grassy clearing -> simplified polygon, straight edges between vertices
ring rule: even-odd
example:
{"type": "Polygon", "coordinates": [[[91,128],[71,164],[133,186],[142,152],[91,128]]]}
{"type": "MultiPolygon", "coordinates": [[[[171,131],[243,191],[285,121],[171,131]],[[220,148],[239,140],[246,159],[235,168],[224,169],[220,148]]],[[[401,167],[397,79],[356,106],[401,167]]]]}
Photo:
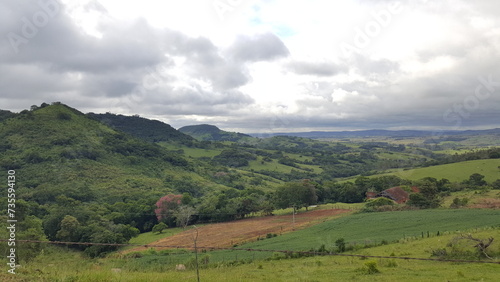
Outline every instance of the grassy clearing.
{"type": "Polygon", "coordinates": [[[253,160],[249,161],[249,165],[244,168],[250,170],[252,169],[256,171],[267,170],[272,171],[276,171],[284,173],[290,173],[291,169],[295,169],[294,168],[289,166],[278,163],[275,159],[269,162],[264,162],[262,158],[262,157],[259,156],[256,160],[253,160]]]}
{"type": "Polygon", "coordinates": [[[212,158],[217,155],[219,155],[222,151],[223,150],[205,149],[197,148],[193,148],[185,147],[187,148],[183,148],[185,154],[190,157],[194,158],[207,157],[212,158]]]}
{"type": "Polygon", "coordinates": [[[374,175],[374,177],[385,175],[395,175],[402,178],[412,180],[417,180],[426,177],[433,177],[438,179],[445,178],[453,182],[460,182],[469,178],[470,174],[477,173],[484,175],[486,181],[491,182],[500,179],[500,159],[486,159],[484,160],[478,160],[455,163],[408,170],[399,170],[385,174],[374,175]]]}
{"type": "MultiPolygon", "coordinates": [[[[370,259],[366,260],[356,257],[316,256],[307,258],[266,261],[256,260],[233,266],[226,264],[219,264],[214,267],[200,268],[200,280],[207,281],[385,281],[498,281],[499,276],[498,272],[499,264],[460,263],[391,259],[370,259]],[[374,263],[376,268],[380,272],[369,274],[367,270],[367,263],[374,263]]],[[[76,253],[69,251],[47,252],[32,263],[22,267],[16,276],[6,274],[4,265],[0,277],[1,281],[130,281],[196,281],[196,273],[194,267],[187,263],[187,271],[175,271],[175,262],[167,263],[156,260],[143,261],[142,264],[136,264],[137,259],[103,259],[95,260],[83,259],[76,253]]],[[[442,248],[460,234],[454,233],[437,237],[406,241],[357,251],[356,254],[381,256],[406,256],[424,258],[430,258],[432,249],[442,248]]],[[[492,236],[496,238],[500,238],[500,229],[489,229],[474,232],[474,237],[485,238],[492,236]]],[[[500,243],[496,242],[490,247],[496,253],[500,252],[500,243]]],[[[200,254],[201,260],[206,254],[200,254]]]]}
{"type": "Polygon", "coordinates": [[[322,244],[329,246],[333,244],[336,239],[343,238],[348,242],[362,243],[366,241],[394,241],[404,237],[417,236],[426,231],[434,233],[447,231],[464,230],[481,227],[499,225],[500,211],[488,210],[465,210],[426,210],[391,212],[356,214],[324,222],[306,229],[287,234],[264,241],[246,244],[245,247],[253,248],[272,249],[307,250],[311,248],[317,248],[322,244]]]}
{"type": "Polygon", "coordinates": [[[458,148],[460,149],[455,149],[439,150],[433,151],[434,153],[439,154],[445,154],[449,155],[460,154],[469,153],[475,151],[475,148],[458,148]]]}
{"type": "MultiPolygon", "coordinates": [[[[426,236],[436,237],[439,231],[441,235],[448,232],[465,231],[491,226],[499,226],[500,210],[468,210],[425,210],[358,214],[343,216],[314,225],[308,228],[266,239],[245,244],[237,247],[267,250],[284,250],[307,251],[311,249],[318,249],[322,244],[328,249],[334,248],[336,239],[344,238],[348,245],[359,246],[379,244],[383,241],[390,242],[402,240],[412,240],[426,236]]],[[[210,262],[218,262],[254,259],[264,259],[272,256],[272,252],[250,252],[238,250],[227,250],[223,251],[212,251],[207,253],[210,257],[210,262]]],[[[156,257],[167,262],[172,259],[178,263],[187,261],[194,255],[186,254],[173,257],[156,257]]],[[[289,220],[286,224],[292,224],[289,220]]]]}
{"type": "MultiPolygon", "coordinates": [[[[182,228],[178,227],[176,228],[170,228],[166,229],[161,233],[157,233],[149,232],[143,233],[138,236],[134,238],[130,239],[129,243],[132,244],[149,244],[164,238],[169,237],[184,231],[182,228]]],[[[125,247],[120,250],[126,250],[134,248],[136,246],[128,246],[130,247],[125,247]]],[[[197,225],[200,226],[202,225],[197,225]]]]}
{"type": "Polygon", "coordinates": [[[464,191],[454,192],[449,196],[445,197],[441,206],[444,207],[450,207],[450,206],[455,198],[467,198],[469,201],[467,206],[472,206],[481,202],[487,199],[500,199],[500,191],[498,190],[483,191],[471,190],[464,191]]]}
{"type": "MultiPolygon", "coordinates": [[[[340,209],[357,210],[361,209],[364,205],[364,203],[330,203],[331,204],[326,204],[308,208],[309,211],[313,210],[324,209],[340,209]]],[[[287,215],[292,214],[293,210],[292,208],[288,208],[284,209],[281,209],[273,211],[274,216],[275,215],[287,215]]],[[[302,213],[307,211],[304,209],[302,209],[297,211],[296,210],[297,214],[302,213]]]]}

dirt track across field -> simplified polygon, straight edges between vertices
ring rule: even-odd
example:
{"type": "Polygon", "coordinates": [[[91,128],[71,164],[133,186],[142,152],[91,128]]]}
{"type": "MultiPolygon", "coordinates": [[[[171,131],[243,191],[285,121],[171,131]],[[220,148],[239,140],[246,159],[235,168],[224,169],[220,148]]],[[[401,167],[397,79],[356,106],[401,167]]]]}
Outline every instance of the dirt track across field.
{"type": "MultiPolygon", "coordinates": [[[[235,221],[213,224],[209,224],[198,228],[198,237],[197,244],[199,248],[222,247],[231,247],[236,244],[241,244],[247,242],[255,241],[260,237],[264,237],[269,233],[280,235],[298,229],[302,229],[306,227],[338,216],[352,211],[347,209],[325,209],[323,210],[316,210],[295,214],[295,226],[292,222],[293,218],[292,215],[270,216],[244,219],[235,221]]],[[[185,231],[172,236],[161,239],[151,244],[154,245],[177,246],[184,248],[193,248],[193,237],[195,230],[191,228],[185,231]]],[[[143,251],[147,249],[146,247],[138,247],[123,252],[127,253],[137,251],[143,251]]],[[[166,249],[171,249],[169,247],[161,248],[155,248],[159,250],[166,249]]]]}

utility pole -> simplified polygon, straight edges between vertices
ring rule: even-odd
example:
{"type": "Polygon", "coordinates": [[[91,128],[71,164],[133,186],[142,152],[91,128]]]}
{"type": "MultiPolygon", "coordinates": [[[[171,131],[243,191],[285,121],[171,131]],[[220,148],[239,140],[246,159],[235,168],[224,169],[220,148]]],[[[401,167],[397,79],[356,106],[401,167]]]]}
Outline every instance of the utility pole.
{"type": "Polygon", "coordinates": [[[293,214],[292,218],[293,218],[292,230],[295,230],[295,204],[293,207],[293,214]]]}
{"type": "Polygon", "coordinates": [[[193,224],[194,229],[195,227],[196,235],[193,234],[193,238],[194,244],[195,253],[196,267],[197,281],[200,282],[199,268],[198,257],[197,246],[198,232],[198,228],[194,225],[193,224]]]}

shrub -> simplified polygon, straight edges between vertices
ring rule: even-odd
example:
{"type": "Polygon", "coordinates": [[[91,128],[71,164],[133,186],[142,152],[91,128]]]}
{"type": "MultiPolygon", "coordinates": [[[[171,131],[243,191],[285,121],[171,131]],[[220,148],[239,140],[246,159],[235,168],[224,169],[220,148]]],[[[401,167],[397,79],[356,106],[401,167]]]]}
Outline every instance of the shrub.
{"type": "Polygon", "coordinates": [[[372,260],[373,261],[369,261],[365,262],[365,270],[367,274],[373,274],[380,273],[380,270],[378,269],[377,262],[372,260]]]}
{"type": "Polygon", "coordinates": [[[468,198],[464,198],[460,199],[461,198],[455,197],[451,205],[450,204],[450,208],[458,208],[467,206],[469,200],[468,198]]]}
{"type": "Polygon", "coordinates": [[[152,230],[153,233],[157,233],[159,234],[163,232],[163,230],[164,230],[168,227],[164,222],[160,222],[160,223],[155,225],[152,230]]]}
{"type": "Polygon", "coordinates": [[[378,198],[369,200],[365,205],[361,211],[362,212],[373,212],[392,211],[396,207],[396,203],[392,200],[384,197],[380,197],[378,198]]]}
{"type": "Polygon", "coordinates": [[[335,245],[337,246],[337,252],[341,253],[346,251],[346,245],[345,240],[344,238],[340,238],[335,241],[335,245]]]}
{"type": "Polygon", "coordinates": [[[318,250],[317,252],[322,253],[327,253],[328,251],[323,243],[318,250]]]}
{"type": "Polygon", "coordinates": [[[386,267],[390,267],[393,268],[398,267],[398,265],[396,261],[391,259],[392,260],[388,260],[386,263],[386,267]]]}

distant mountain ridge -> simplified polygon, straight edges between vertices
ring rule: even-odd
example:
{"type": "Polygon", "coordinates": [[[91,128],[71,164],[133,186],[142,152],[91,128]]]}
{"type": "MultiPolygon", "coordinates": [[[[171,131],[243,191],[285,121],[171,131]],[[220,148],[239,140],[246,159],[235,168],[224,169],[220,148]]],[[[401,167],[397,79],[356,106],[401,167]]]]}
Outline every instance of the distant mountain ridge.
{"type": "Polygon", "coordinates": [[[254,139],[255,138],[251,136],[246,134],[241,133],[224,131],[213,125],[205,124],[201,124],[199,125],[195,125],[185,126],[178,129],[179,131],[192,137],[200,141],[226,141],[239,142],[247,140],[254,139]]]}
{"type": "MultiPolygon", "coordinates": [[[[466,135],[498,134],[500,135],[500,127],[495,129],[479,130],[467,130],[461,131],[457,130],[439,131],[409,130],[377,130],[343,131],[321,131],[301,132],[279,133],[269,133],[267,136],[271,137],[276,136],[291,136],[315,139],[324,138],[342,138],[365,137],[378,137],[382,136],[391,137],[433,137],[437,139],[441,139],[447,136],[466,135]]],[[[249,134],[252,136],[259,136],[262,134],[249,134]]]]}

